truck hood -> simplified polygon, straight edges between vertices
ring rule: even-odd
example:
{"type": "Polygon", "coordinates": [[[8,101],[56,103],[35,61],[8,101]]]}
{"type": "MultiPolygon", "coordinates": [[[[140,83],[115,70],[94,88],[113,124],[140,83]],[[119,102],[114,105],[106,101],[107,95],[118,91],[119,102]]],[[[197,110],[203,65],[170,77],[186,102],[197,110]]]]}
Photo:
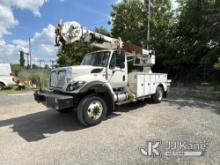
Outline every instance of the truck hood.
{"type": "Polygon", "coordinates": [[[77,66],[72,66],[72,76],[74,80],[75,78],[80,76],[87,75],[91,74],[92,70],[94,73],[101,73],[103,71],[104,67],[100,67],[85,65],[81,65],[77,66]]]}
{"type": "Polygon", "coordinates": [[[63,91],[65,91],[69,83],[76,81],[85,81],[89,82],[89,81],[97,79],[102,79],[104,82],[105,78],[103,76],[103,72],[105,72],[105,68],[104,67],[100,67],[85,65],[81,65],[77,66],[65,67],[54,69],[51,73],[50,84],[50,88],[53,89],[57,89],[63,91]]]}

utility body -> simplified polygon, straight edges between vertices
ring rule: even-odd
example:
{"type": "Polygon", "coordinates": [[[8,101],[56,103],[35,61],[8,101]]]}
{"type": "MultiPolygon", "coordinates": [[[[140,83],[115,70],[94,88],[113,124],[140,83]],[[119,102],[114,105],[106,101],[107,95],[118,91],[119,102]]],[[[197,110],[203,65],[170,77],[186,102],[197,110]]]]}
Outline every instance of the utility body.
{"type": "Polygon", "coordinates": [[[151,98],[154,102],[158,103],[162,101],[163,97],[166,97],[171,81],[167,79],[167,74],[161,73],[152,73],[151,68],[155,63],[155,56],[153,51],[144,49],[129,43],[125,43],[119,39],[112,38],[83,28],[76,22],[67,22],[63,24],[58,24],[55,32],[56,34],[56,46],[60,45],[65,46],[70,43],[79,42],[87,42],[101,50],[89,53],[85,55],[80,65],[76,66],[62,67],[54,69],[51,72],[49,86],[49,90],[45,91],[39,90],[35,92],[35,100],[42,103],[48,107],[51,107],[62,113],[66,112],[72,109],[76,110],[79,121],[83,124],[87,126],[95,125],[99,123],[106,117],[107,113],[114,111],[115,105],[119,105],[145,99],[146,98],[151,98]]]}

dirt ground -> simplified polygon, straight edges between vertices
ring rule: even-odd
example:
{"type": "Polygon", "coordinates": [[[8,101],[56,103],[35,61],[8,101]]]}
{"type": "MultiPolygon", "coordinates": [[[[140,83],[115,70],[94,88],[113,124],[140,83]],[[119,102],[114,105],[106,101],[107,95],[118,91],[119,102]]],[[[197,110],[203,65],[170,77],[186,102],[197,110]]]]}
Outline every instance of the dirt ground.
{"type": "Polygon", "coordinates": [[[94,127],[86,128],[80,125],[74,112],[64,114],[60,114],[54,110],[48,109],[40,104],[34,102],[32,93],[26,93],[24,94],[0,94],[0,161],[2,165],[27,164],[87,164],[91,165],[100,164],[100,165],[107,164],[170,164],[220,164],[220,102],[212,101],[207,101],[189,98],[170,97],[159,104],[153,104],[149,101],[139,102],[118,107],[116,111],[100,124],[94,127]],[[206,143],[207,147],[204,156],[164,156],[164,146],[168,141],[179,142],[206,143]],[[140,148],[146,145],[146,141],[153,141],[157,140],[162,142],[161,150],[162,156],[155,157],[149,156],[145,156],[140,152],[140,148]]]}

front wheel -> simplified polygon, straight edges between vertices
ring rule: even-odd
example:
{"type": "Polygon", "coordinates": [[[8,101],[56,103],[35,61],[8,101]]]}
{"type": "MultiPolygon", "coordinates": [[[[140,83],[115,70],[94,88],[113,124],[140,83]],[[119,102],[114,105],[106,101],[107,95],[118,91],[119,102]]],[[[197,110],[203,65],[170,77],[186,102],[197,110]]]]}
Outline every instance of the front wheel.
{"type": "Polygon", "coordinates": [[[77,115],[79,120],[83,125],[88,126],[92,126],[101,123],[102,120],[106,117],[107,111],[107,106],[106,102],[103,98],[98,95],[94,94],[90,95],[89,95],[83,98],[80,102],[77,109],[77,115]]]}
{"type": "Polygon", "coordinates": [[[162,101],[163,97],[163,91],[162,87],[158,86],[156,90],[156,92],[152,97],[153,102],[156,103],[160,103],[162,101]]]}

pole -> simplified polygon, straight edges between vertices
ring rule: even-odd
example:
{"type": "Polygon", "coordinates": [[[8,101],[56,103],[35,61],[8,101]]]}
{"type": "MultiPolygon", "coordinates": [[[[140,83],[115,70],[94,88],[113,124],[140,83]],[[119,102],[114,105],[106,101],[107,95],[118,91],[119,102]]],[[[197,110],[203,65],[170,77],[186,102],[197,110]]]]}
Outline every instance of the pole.
{"type": "Polygon", "coordinates": [[[39,59],[39,64],[41,68],[42,59],[39,59]]]}
{"type": "Polygon", "coordinates": [[[54,60],[50,60],[51,64],[51,68],[54,69],[55,60],[54,62],[54,60]]]}
{"type": "Polygon", "coordinates": [[[151,9],[150,4],[151,6],[151,0],[148,0],[148,25],[147,38],[147,49],[149,49],[150,33],[150,25],[151,13],[151,9]]]}
{"type": "Polygon", "coordinates": [[[30,63],[30,69],[32,69],[32,60],[31,47],[31,40],[29,36],[29,49],[30,63]]]}
{"type": "Polygon", "coordinates": [[[29,53],[25,53],[25,54],[27,57],[27,68],[29,68],[29,53]]]}

